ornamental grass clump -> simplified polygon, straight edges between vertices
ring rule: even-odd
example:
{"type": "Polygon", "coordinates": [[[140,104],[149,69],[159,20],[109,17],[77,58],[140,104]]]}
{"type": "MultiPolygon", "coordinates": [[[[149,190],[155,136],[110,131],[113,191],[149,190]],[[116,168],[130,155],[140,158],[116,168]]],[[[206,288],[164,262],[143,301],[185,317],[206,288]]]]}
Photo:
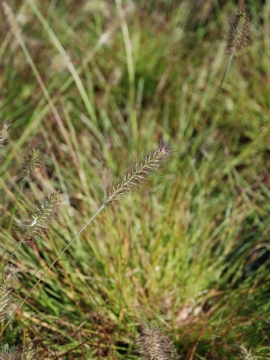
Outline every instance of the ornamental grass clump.
{"type": "Polygon", "coordinates": [[[50,267],[52,267],[59,258],[67,249],[72,243],[81,233],[107,205],[108,205],[119,198],[119,196],[125,195],[134,191],[141,185],[143,185],[148,179],[149,175],[157,171],[168,158],[172,151],[171,144],[161,142],[155,151],[150,151],[143,156],[140,161],[136,162],[130,166],[118,180],[115,184],[113,183],[108,186],[106,199],[100,207],[95,213],[78,232],[73,239],[69,242],[65,248],[57,257],[53,263],[50,267]]]}
{"type": "MultiPolygon", "coordinates": [[[[116,182],[108,187],[106,199],[100,207],[77,233],[68,243],[65,247],[57,256],[54,260],[31,289],[18,308],[21,308],[28,298],[50,269],[51,269],[61,256],[105,207],[121,196],[135,191],[140,185],[143,185],[151,174],[156,172],[165,162],[171,153],[172,149],[170,144],[161,142],[156,150],[147,152],[139,161],[132,164],[116,182]]],[[[47,222],[51,219],[55,217],[56,211],[54,210],[58,207],[60,192],[55,193],[49,198],[32,213],[30,219],[18,224],[22,238],[19,244],[30,241],[37,237],[41,232],[45,230],[47,222]]],[[[8,324],[7,323],[2,331],[4,331],[8,324]]]]}
{"type": "MultiPolygon", "coordinates": [[[[22,220],[16,219],[15,215],[25,184],[30,181],[33,173],[39,170],[40,166],[40,151],[31,147],[30,154],[25,157],[23,164],[20,169],[20,175],[16,177],[20,183],[19,191],[16,197],[16,201],[12,208],[10,215],[9,225],[6,234],[6,244],[9,244],[14,223],[15,218],[15,232],[19,240],[17,245],[7,260],[2,256],[1,261],[2,265],[0,269],[0,326],[1,330],[0,339],[17,310],[12,312],[13,297],[16,279],[16,272],[9,265],[10,261],[22,243],[29,244],[37,240],[48,228],[51,221],[57,217],[58,209],[61,199],[61,192],[57,191],[53,192],[42,201],[35,206],[34,210],[30,211],[28,219],[22,220]]],[[[20,348],[16,346],[10,346],[6,343],[0,346],[0,359],[5,360],[18,360],[23,354],[20,348]]],[[[1,155],[6,144],[10,128],[10,122],[6,121],[0,125],[0,145],[1,155]]]]}

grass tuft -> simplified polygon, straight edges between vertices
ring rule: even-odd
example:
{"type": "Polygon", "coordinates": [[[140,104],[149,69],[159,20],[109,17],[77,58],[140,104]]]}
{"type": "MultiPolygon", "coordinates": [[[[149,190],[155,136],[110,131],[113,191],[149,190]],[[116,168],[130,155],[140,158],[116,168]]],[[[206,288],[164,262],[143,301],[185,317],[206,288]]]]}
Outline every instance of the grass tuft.
{"type": "Polygon", "coordinates": [[[136,1],[131,4],[124,1],[63,1],[47,3],[41,0],[11,1],[1,0],[0,39],[0,112],[4,119],[12,119],[12,132],[8,121],[0,122],[0,234],[2,313],[0,328],[0,357],[11,357],[7,351],[17,345],[23,359],[94,359],[127,360],[177,358],[170,339],[182,359],[270,359],[269,333],[270,253],[269,241],[270,187],[269,125],[270,3],[263,0],[248,2],[240,0],[225,44],[220,25],[226,21],[231,1],[136,1]],[[164,175],[151,179],[151,186],[130,201],[120,201],[141,188],[172,154],[169,144],[162,144],[152,151],[142,151],[160,138],[169,139],[177,150],[164,175]],[[222,75],[225,49],[230,53],[224,79],[234,58],[238,57],[225,90],[216,96],[222,75]],[[100,175],[106,168],[121,176],[112,182],[106,174],[105,196],[100,189],[100,175]],[[118,164],[126,164],[126,154],[136,150],[139,159],[121,173],[118,164]],[[143,330],[139,342],[141,353],[133,344],[142,323],[156,324],[160,327],[143,330]],[[7,278],[11,264],[16,270],[20,285],[14,292],[12,280],[7,278]],[[247,53],[243,56],[253,25],[257,29],[247,53]],[[35,148],[29,151],[29,143],[46,150],[44,159],[35,148]],[[47,196],[49,189],[62,189],[63,195],[59,194],[47,196]],[[24,153],[28,154],[23,167],[21,159],[24,153]],[[64,205],[58,208],[63,196],[64,205]]]}

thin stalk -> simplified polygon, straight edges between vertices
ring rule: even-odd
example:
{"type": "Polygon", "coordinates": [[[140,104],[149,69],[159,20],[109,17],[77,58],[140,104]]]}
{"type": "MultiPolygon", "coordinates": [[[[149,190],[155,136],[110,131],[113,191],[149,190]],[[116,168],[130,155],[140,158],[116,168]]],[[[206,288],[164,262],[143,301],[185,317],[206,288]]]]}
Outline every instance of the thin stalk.
{"type": "MultiPolygon", "coordinates": [[[[11,232],[11,228],[12,226],[15,213],[19,201],[21,197],[22,192],[25,184],[25,182],[21,182],[23,183],[21,184],[18,196],[17,196],[15,204],[12,210],[11,216],[8,227],[7,238],[5,242],[5,250],[3,255],[3,259],[6,252],[6,246],[8,242],[11,232]]],[[[14,255],[16,251],[17,251],[21,244],[21,242],[20,241],[5,263],[6,264],[1,267],[1,270],[5,267],[14,255]]]]}
{"type": "Polygon", "coordinates": [[[26,0],[35,14],[47,32],[52,41],[59,52],[67,61],[67,66],[71,74],[80,93],[84,104],[87,111],[90,116],[96,127],[98,127],[98,121],[92,104],[89,100],[88,96],[81,80],[76,69],[73,64],[69,59],[68,55],[66,51],[51,28],[48,23],[39,10],[32,0],[26,0]]]}
{"type": "Polygon", "coordinates": [[[233,52],[231,52],[229,56],[226,68],[224,73],[220,84],[218,88],[218,91],[220,91],[222,87],[224,81],[231,66],[232,61],[233,57],[233,52]]]}
{"type": "Polygon", "coordinates": [[[135,71],[133,55],[132,46],[126,19],[125,18],[124,11],[122,7],[122,0],[116,0],[116,4],[117,4],[121,19],[121,26],[125,47],[127,61],[127,65],[129,84],[129,105],[130,121],[132,137],[134,142],[137,142],[138,130],[137,118],[136,114],[135,99],[136,95],[135,90],[135,71]]]}

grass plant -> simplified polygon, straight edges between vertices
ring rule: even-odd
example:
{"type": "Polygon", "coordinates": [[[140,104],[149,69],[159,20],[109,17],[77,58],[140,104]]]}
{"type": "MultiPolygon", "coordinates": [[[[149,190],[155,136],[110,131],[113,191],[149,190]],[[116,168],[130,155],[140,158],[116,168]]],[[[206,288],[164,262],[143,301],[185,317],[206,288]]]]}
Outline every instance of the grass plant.
{"type": "Polygon", "coordinates": [[[2,0],[0,15],[0,112],[4,120],[0,125],[0,320],[0,359],[176,359],[267,359],[270,355],[269,322],[269,234],[270,192],[269,127],[270,9],[268,1],[250,2],[248,10],[252,13],[253,41],[224,76],[226,48],[233,56],[239,53],[238,43],[241,36],[239,23],[244,24],[244,38],[250,30],[244,1],[235,2],[239,29],[226,40],[220,26],[234,7],[231,1],[202,2],[178,1],[86,1],[46,2],[41,0],[10,3],[2,0]],[[146,150],[158,144],[154,151],[146,150]],[[161,166],[169,156],[163,171],[161,166]]]}

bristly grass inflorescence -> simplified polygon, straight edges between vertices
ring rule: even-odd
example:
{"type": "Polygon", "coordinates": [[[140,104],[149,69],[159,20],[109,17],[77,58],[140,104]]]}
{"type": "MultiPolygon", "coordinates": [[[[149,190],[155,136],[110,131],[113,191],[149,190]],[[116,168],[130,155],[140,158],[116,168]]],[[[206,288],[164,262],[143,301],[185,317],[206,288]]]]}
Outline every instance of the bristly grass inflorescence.
{"type": "Polygon", "coordinates": [[[22,168],[22,172],[23,180],[25,180],[33,174],[34,172],[39,171],[40,167],[40,152],[38,149],[32,148],[29,156],[25,157],[25,159],[22,168]]]}
{"type": "Polygon", "coordinates": [[[233,59],[237,54],[241,53],[244,48],[250,43],[251,23],[251,13],[249,4],[247,0],[239,0],[238,7],[238,11],[232,18],[229,22],[229,29],[227,37],[227,44],[226,48],[229,55],[226,68],[219,86],[218,89],[220,90],[227,74],[229,70],[233,59]]]}
{"type": "Polygon", "coordinates": [[[0,348],[0,360],[17,360],[21,359],[21,352],[19,348],[15,346],[11,347],[8,347],[4,346],[0,348]]]}
{"type": "Polygon", "coordinates": [[[61,199],[61,191],[57,191],[46,197],[43,203],[36,205],[36,209],[30,214],[30,219],[22,221],[17,219],[17,231],[20,237],[22,242],[29,243],[33,242],[36,239],[48,228],[49,222],[57,217],[58,209],[61,199]]]}
{"type": "Polygon", "coordinates": [[[10,307],[12,299],[12,295],[14,282],[16,278],[16,276],[15,272],[11,269],[6,268],[5,270],[1,271],[0,276],[0,323],[4,321],[6,319],[8,311],[10,307]]]}
{"type": "Polygon", "coordinates": [[[6,17],[10,26],[12,32],[17,42],[20,43],[22,42],[21,31],[20,26],[19,28],[18,22],[14,13],[6,1],[2,1],[3,10],[6,17]]]}
{"type": "Polygon", "coordinates": [[[4,122],[1,127],[0,130],[0,148],[2,148],[3,147],[8,136],[9,126],[10,128],[10,123],[8,122],[4,122]]]}
{"type": "Polygon", "coordinates": [[[166,335],[158,328],[151,329],[145,329],[143,330],[139,339],[137,342],[140,348],[140,354],[142,360],[175,360],[179,358],[174,346],[170,338],[166,335]]]}
{"type": "Polygon", "coordinates": [[[229,22],[229,30],[227,38],[227,53],[235,55],[239,53],[250,43],[251,21],[251,13],[249,4],[247,0],[239,1],[238,11],[235,15],[229,22]]]}
{"type": "Polygon", "coordinates": [[[108,189],[108,197],[104,204],[109,204],[119,196],[135,191],[139,185],[142,185],[147,179],[150,174],[158,170],[158,169],[164,162],[168,156],[171,152],[171,145],[167,143],[160,143],[159,147],[155,150],[147,153],[142,157],[140,161],[134,163],[131,167],[127,169],[124,173],[118,180],[116,184],[112,184],[108,189]]]}

